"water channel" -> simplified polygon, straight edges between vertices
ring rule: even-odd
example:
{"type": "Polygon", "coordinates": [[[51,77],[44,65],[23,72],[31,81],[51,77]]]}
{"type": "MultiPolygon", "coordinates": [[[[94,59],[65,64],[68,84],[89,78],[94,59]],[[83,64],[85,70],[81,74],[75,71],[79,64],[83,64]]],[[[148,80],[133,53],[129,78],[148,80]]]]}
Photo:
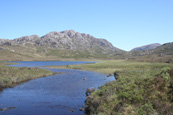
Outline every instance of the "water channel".
{"type": "MultiPolygon", "coordinates": [[[[62,74],[58,74],[40,78],[35,79],[16,86],[17,87],[11,88],[7,88],[0,92],[0,108],[15,107],[15,108],[10,110],[4,111],[0,111],[0,114],[5,115],[85,115],[84,111],[79,111],[80,108],[84,108],[84,102],[86,98],[85,93],[86,89],[92,87],[98,88],[100,86],[107,82],[114,80],[114,77],[108,77],[104,74],[89,71],[69,69],[57,69],[43,68],[50,70],[54,72],[62,72],[62,74]],[[75,111],[71,112],[72,108],[75,111]],[[84,81],[83,78],[87,78],[84,81]]],[[[77,64],[92,63],[94,62],[90,62],[60,61],[31,61],[27,62],[13,62],[16,63],[20,63],[16,65],[11,65],[9,66],[20,67],[38,67],[54,65],[66,65],[77,64]]]]}

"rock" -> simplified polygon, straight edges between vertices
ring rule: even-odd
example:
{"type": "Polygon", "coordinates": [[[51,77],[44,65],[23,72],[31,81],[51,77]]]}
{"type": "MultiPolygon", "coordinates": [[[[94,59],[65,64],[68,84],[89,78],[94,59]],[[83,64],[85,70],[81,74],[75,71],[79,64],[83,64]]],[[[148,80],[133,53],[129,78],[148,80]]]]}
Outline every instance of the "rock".
{"type": "Polygon", "coordinates": [[[14,39],[13,41],[20,44],[27,44],[25,43],[31,44],[35,44],[35,42],[40,40],[40,37],[37,35],[33,35],[29,36],[23,36],[19,38],[14,39]]]}
{"type": "Polygon", "coordinates": [[[108,74],[107,77],[113,76],[112,75],[112,74],[108,74]]]}
{"type": "Polygon", "coordinates": [[[11,41],[12,40],[4,39],[0,39],[0,45],[2,45],[6,43],[11,41]]]}
{"type": "Polygon", "coordinates": [[[93,92],[96,90],[96,89],[92,87],[93,88],[87,88],[86,93],[85,91],[86,96],[88,96],[93,92]]]}
{"type": "Polygon", "coordinates": [[[71,112],[74,112],[74,109],[71,109],[71,112]]]}
{"type": "Polygon", "coordinates": [[[84,108],[81,108],[78,110],[83,111],[84,111],[84,108]]]}
{"type": "Polygon", "coordinates": [[[116,72],[114,72],[114,78],[117,80],[119,76],[120,75],[116,72]]]}
{"type": "Polygon", "coordinates": [[[8,86],[8,88],[13,88],[12,84],[11,86],[8,86]]]}
{"type": "Polygon", "coordinates": [[[83,80],[86,80],[86,78],[83,78],[83,80]]]}
{"type": "Polygon", "coordinates": [[[0,108],[0,111],[4,111],[12,109],[15,109],[17,107],[9,107],[7,108],[0,108]]]}

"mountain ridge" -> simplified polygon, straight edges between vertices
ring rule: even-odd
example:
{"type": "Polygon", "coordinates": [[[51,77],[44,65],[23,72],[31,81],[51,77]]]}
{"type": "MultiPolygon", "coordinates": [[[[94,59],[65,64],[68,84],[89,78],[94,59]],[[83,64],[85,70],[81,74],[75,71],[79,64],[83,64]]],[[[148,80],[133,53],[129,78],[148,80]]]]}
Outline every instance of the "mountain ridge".
{"type": "Polygon", "coordinates": [[[49,57],[57,58],[55,57],[67,58],[108,58],[112,57],[117,54],[122,56],[124,51],[118,48],[114,47],[111,43],[104,39],[97,38],[89,34],[82,33],[76,32],[73,30],[66,30],[64,31],[59,32],[57,31],[53,31],[41,36],[36,35],[24,36],[11,40],[5,39],[7,40],[1,39],[0,40],[0,44],[1,52],[4,51],[8,52],[15,53],[14,55],[21,57],[23,56],[28,58],[29,57],[33,58],[38,57],[36,58],[43,57],[49,57]]]}
{"type": "Polygon", "coordinates": [[[23,36],[19,38],[14,39],[13,41],[20,43],[24,43],[23,42],[27,43],[31,43],[31,42],[38,45],[42,46],[46,46],[51,47],[51,45],[55,48],[65,49],[69,49],[76,50],[79,48],[85,49],[84,48],[89,50],[95,46],[102,48],[103,50],[107,49],[108,50],[120,50],[112,45],[111,43],[104,39],[100,39],[92,36],[88,34],[76,32],[73,30],[66,30],[64,31],[59,32],[57,31],[53,31],[46,34],[40,37],[38,35],[24,36],[23,36]],[[100,47],[101,46],[103,47],[100,47]]]}
{"type": "Polygon", "coordinates": [[[145,45],[138,47],[132,49],[131,51],[138,51],[149,50],[157,48],[158,46],[162,46],[161,45],[160,43],[154,43],[146,45],[145,45]]]}

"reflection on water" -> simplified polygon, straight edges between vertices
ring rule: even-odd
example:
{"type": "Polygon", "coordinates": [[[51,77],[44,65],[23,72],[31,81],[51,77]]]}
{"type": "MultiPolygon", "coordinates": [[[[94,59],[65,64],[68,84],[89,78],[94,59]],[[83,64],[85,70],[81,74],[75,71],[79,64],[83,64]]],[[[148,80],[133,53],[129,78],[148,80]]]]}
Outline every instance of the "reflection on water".
{"type": "Polygon", "coordinates": [[[84,115],[84,112],[79,111],[79,109],[84,107],[84,102],[86,97],[85,94],[86,88],[91,87],[97,87],[102,85],[106,82],[114,80],[114,78],[112,77],[106,77],[106,75],[89,71],[74,70],[62,69],[48,69],[54,72],[63,72],[63,74],[59,74],[46,77],[40,78],[35,79],[17,86],[13,88],[8,88],[4,90],[0,93],[0,108],[13,107],[17,107],[14,109],[9,110],[4,113],[0,110],[0,114],[9,115],[84,115]],[[73,108],[74,112],[70,112],[73,108]],[[87,78],[84,81],[83,78],[87,78]]]}

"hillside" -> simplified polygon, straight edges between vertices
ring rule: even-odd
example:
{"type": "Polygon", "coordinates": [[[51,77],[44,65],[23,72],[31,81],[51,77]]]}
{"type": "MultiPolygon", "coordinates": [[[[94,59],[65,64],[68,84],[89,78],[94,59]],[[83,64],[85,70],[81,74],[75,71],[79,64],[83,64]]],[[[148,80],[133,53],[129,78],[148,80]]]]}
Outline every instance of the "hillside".
{"type": "Polygon", "coordinates": [[[149,50],[157,48],[159,46],[160,46],[162,45],[158,43],[154,43],[152,44],[146,45],[139,47],[137,47],[131,50],[132,51],[138,51],[149,50]]]}
{"type": "Polygon", "coordinates": [[[125,75],[125,73],[121,73],[118,79],[112,82],[107,83],[99,88],[98,90],[94,92],[89,96],[87,97],[85,105],[85,111],[87,115],[172,115],[173,113],[173,83],[173,70],[172,70],[168,67],[166,67],[161,70],[160,69],[159,64],[157,65],[154,64],[149,66],[149,68],[148,69],[146,65],[134,65],[135,64],[131,65],[131,66],[135,67],[135,71],[134,71],[129,70],[125,75]],[[142,74],[140,76],[137,70],[143,70],[139,72],[142,74]],[[151,74],[156,73],[158,74],[153,75],[151,74]],[[160,72],[159,74],[157,73],[160,72]]]}
{"type": "Polygon", "coordinates": [[[157,47],[158,48],[148,50],[138,51],[133,51],[129,52],[128,56],[130,56],[127,58],[141,61],[145,61],[160,62],[173,63],[173,42],[169,42],[171,43],[166,43],[162,45],[157,47]]]}
{"type": "Polygon", "coordinates": [[[173,42],[169,42],[171,43],[166,43],[159,47],[154,50],[153,51],[154,54],[165,55],[173,55],[173,42]]]}
{"type": "Polygon", "coordinates": [[[0,56],[1,61],[2,60],[54,60],[68,58],[73,58],[77,59],[82,58],[113,58],[116,56],[121,58],[125,51],[119,49],[113,46],[111,43],[104,39],[99,39],[92,36],[88,34],[76,32],[73,30],[67,30],[60,32],[54,31],[47,34],[41,37],[37,35],[25,36],[19,38],[13,39],[15,40],[0,39],[0,54],[4,54],[0,56]]]}

